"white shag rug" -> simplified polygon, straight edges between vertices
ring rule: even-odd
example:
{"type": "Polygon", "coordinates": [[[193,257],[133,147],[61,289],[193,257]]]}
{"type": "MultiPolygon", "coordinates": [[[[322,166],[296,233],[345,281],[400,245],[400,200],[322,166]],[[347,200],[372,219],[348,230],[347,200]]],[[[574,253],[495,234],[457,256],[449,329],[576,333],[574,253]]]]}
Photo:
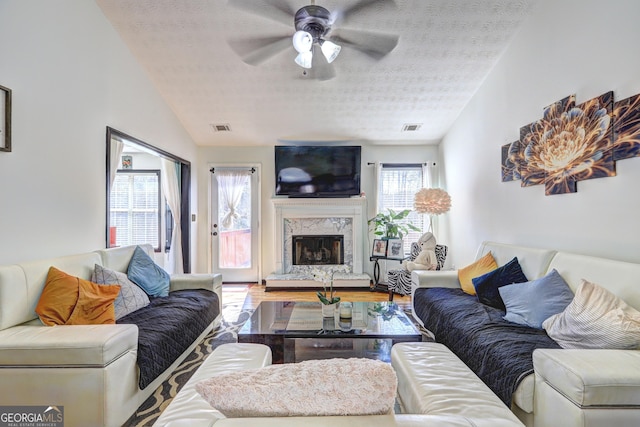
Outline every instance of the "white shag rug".
{"type": "Polygon", "coordinates": [[[397,388],[397,378],[394,370],[389,364],[376,360],[358,358],[344,359],[310,360],[294,364],[271,365],[263,368],[220,375],[201,381],[196,385],[196,389],[209,404],[227,417],[327,416],[332,415],[376,415],[389,413],[393,411],[397,388]]]}

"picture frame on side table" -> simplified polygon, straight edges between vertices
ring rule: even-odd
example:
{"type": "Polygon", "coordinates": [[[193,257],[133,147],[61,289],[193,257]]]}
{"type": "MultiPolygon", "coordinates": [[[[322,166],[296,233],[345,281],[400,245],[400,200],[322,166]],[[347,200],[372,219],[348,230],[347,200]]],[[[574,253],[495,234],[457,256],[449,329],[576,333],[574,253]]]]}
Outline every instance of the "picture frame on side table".
{"type": "Polygon", "coordinates": [[[389,239],[387,249],[387,258],[396,259],[400,260],[404,258],[403,243],[403,239],[389,239]]]}
{"type": "Polygon", "coordinates": [[[11,144],[11,103],[12,99],[11,89],[1,86],[0,87],[0,152],[11,152],[12,149],[11,144]]]}
{"type": "Polygon", "coordinates": [[[387,248],[387,240],[379,239],[374,239],[373,242],[372,257],[384,257],[386,256],[387,248]]]}

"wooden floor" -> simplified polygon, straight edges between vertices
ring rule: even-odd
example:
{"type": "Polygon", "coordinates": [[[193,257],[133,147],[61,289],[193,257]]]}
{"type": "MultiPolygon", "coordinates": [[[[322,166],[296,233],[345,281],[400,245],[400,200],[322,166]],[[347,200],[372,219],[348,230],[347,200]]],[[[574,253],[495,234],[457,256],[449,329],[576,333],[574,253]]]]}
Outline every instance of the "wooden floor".
{"type": "MultiPolygon", "coordinates": [[[[244,299],[243,308],[248,309],[254,309],[263,301],[318,301],[315,290],[266,291],[264,285],[254,284],[223,284],[223,303],[237,298],[241,298],[242,294],[246,294],[244,299]]],[[[344,301],[372,301],[376,302],[388,300],[388,293],[378,292],[372,292],[367,289],[359,290],[345,290],[337,289],[336,294],[344,301]]],[[[411,296],[405,296],[395,295],[394,300],[401,308],[408,308],[411,306],[411,296]]]]}

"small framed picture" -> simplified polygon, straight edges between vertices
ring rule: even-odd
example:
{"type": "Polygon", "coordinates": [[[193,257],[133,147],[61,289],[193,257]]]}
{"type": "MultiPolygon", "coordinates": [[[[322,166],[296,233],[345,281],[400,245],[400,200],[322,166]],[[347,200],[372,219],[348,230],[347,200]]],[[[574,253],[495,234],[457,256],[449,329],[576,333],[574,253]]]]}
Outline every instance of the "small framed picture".
{"type": "Polygon", "coordinates": [[[122,169],[132,169],[132,156],[128,155],[124,155],[123,157],[122,155],[122,169]]]}
{"type": "Polygon", "coordinates": [[[11,99],[12,95],[10,89],[2,86],[0,86],[0,151],[9,152],[12,150],[11,143],[11,99]]]}
{"type": "Polygon", "coordinates": [[[389,239],[387,249],[387,258],[398,259],[404,259],[403,243],[403,239],[389,239]]]}
{"type": "Polygon", "coordinates": [[[374,239],[373,244],[372,256],[375,257],[384,257],[386,256],[387,248],[387,240],[378,239],[374,239]]]}

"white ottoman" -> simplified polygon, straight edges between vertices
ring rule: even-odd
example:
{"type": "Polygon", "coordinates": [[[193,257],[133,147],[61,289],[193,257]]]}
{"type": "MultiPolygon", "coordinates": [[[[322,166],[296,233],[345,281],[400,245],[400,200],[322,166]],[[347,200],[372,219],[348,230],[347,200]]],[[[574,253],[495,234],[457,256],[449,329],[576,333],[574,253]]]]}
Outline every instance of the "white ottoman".
{"type": "Polygon", "coordinates": [[[482,425],[505,426],[524,426],[509,409],[468,367],[444,345],[430,342],[420,343],[400,343],[393,346],[391,353],[392,364],[398,378],[398,395],[403,412],[414,414],[426,414],[444,416],[461,416],[471,420],[482,421],[482,425]]]}
{"type": "Polygon", "coordinates": [[[195,384],[200,381],[218,375],[240,370],[260,368],[271,364],[272,358],[270,347],[260,344],[238,343],[222,344],[212,352],[173,399],[158,419],[152,426],[157,427],[210,427],[219,419],[225,417],[211,406],[195,391],[195,384]]]}

